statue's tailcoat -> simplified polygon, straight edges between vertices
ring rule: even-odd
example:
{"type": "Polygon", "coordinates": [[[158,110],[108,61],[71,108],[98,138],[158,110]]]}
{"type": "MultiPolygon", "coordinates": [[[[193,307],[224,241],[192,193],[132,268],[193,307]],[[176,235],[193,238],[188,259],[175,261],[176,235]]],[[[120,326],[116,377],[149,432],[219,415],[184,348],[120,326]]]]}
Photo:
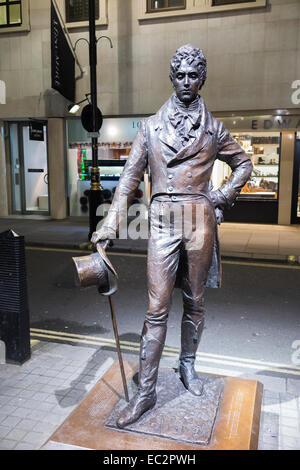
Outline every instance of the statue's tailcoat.
{"type": "MultiPolygon", "coordinates": [[[[120,196],[127,196],[128,204],[133,197],[147,166],[150,168],[152,185],[151,200],[162,194],[170,195],[170,200],[176,200],[177,195],[202,195],[208,199],[213,211],[213,206],[210,196],[209,182],[215,160],[219,159],[228,164],[232,171],[230,178],[220,189],[227,207],[231,207],[235,199],[251,174],[252,166],[250,159],[225,128],[223,124],[211,115],[200,96],[199,118],[192,138],[184,146],[172,121],[175,112],[174,101],[176,95],[172,95],[156,114],[148,118],[141,120],[139,131],[133,143],[131,151],[118,184],[111,207],[101,230],[116,230],[121,213],[119,204],[120,196]]],[[[218,245],[217,228],[216,229],[212,262],[209,271],[206,285],[210,287],[219,287],[221,282],[221,269],[218,245]]]]}

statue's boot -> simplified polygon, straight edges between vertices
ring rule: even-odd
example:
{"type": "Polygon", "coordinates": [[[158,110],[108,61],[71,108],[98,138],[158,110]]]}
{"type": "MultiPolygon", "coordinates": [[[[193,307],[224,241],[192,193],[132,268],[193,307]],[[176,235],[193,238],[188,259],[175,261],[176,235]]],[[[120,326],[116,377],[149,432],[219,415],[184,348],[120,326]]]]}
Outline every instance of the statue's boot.
{"type": "Polygon", "coordinates": [[[165,341],[166,333],[166,325],[152,325],[146,322],[144,324],[141,340],[140,349],[140,357],[139,380],[138,391],[122,411],[117,421],[117,425],[119,428],[123,428],[135,422],[147,411],[155,406],[157,397],[156,394],[156,386],[159,364],[165,341]]]}
{"type": "Polygon", "coordinates": [[[202,382],[197,375],[194,368],[197,349],[201,338],[204,324],[204,319],[203,319],[197,324],[190,320],[183,320],[181,327],[181,348],[179,370],[179,374],[182,381],[187,390],[189,390],[193,395],[200,396],[203,390],[203,386],[202,382]]]}

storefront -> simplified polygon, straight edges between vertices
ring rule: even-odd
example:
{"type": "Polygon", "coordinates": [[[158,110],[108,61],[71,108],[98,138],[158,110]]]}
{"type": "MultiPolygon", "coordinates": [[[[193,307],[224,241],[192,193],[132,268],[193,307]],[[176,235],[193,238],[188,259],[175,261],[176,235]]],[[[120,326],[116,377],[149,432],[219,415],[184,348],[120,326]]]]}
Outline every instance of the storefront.
{"type": "MultiPolygon", "coordinates": [[[[103,191],[104,203],[110,203],[127,159],[130,152],[131,146],[139,127],[140,117],[132,118],[105,118],[101,130],[98,145],[98,154],[101,182],[103,191]]],[[[88,213],[88,194],[90,187],[92,160],[91,141],[87,133],[82,127],[80,119],[69,119],[67,123],[68,149],[68,182],[69,212],[70,216],[86,216],[88,213]]],[[[133,202],[139,202],[149,205],[150,187],[148,173],[145,172],[144,177],[136,192],[133,202]]]]}
{"type": "MultiPolygon", "coordinates": [[[[249,180],[243,188],[233,208],[225,214],[225,220],[229,222],[241,222],[275,224],[281,223],[278,218],[280,197],[294,199],[290,203],[290,210],[298,214],[295,219],[292,212],[289,223],[296,223],[300,216],[300,206],[298,201],[300,161],[299,150],[299,142],[296,138],[296,131],[300,129],[300,116],[265,115],[255,116],[221,116],[217,118],[222,121],[250,157],[253,163],[254,168],[249,180]],[[290,152],[295,150],[294,177],[290,176],[289,183],[291,187],[293,178],[293,195],[287,195],[286,187],[281,187],[281,172],[286,173],[286,165],[291,160],[290,152]],[[293,146],[286,147],[286,140],[293,146]]],[[[139,127],[140,117],[105,118],[101,130],[99,141],[99,165],[104,197],[106,201],[110,202],[122,171],[129,154],[131,146],[139,127]]],[[[85,216],[88,211],[88,193],[90,185],[91,151],[90,140],[83,128],[79,118],[72,118],[67,121],[68,143],[68,178],[69,212],[71,216],[85,216]]],[[[214,188],[218,188],[229,178],[231,170],[227,164],[216,160],[211,178],[214,188]]],[[[135,202],[150,203],[150,179],[147,171],[136,193],[135,202]]]]}

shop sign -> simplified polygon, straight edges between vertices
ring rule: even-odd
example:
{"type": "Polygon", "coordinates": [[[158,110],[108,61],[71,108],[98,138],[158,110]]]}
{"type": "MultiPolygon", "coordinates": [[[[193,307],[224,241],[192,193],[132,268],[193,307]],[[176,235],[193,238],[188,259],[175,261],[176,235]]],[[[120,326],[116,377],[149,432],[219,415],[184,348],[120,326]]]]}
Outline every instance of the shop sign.
{"type": "Polygon", "coordinates": [[[223,122],[226,127],[232,131],[236,130],[237,131],[264,130],[281,132],[279,131],[287,131],[300,130],[300,116],[286,116],[261,116],[250,118],[252,117],[240,117],[240,116],[229,118],[218,118],[223,122]]]}
{"type": "Polygon", "coordinates": [[[300,129],[300,115],[299,117],[293,118],[279,118],[263,119],[265,120],[259,119],[253,119],[251,123],[251,129],[255,130],[259,128],[262,129],[262,128],[266,130],[283,130],[300,129]]]}
{"type": "Polygon", "coordinates": [[[75,102],[75,61],[74,56],[59,19],[54,5],[52,0],[51,5],[51,80],[51,87],[56,90],[63,96],[71,102],[75,102]]]}
{"type": "Polygon", "coordinates": [[[31,122],[29,126],[29,138],[30,140],[39,141],[44,141],[44,126],[42,122],[31,122]]]}

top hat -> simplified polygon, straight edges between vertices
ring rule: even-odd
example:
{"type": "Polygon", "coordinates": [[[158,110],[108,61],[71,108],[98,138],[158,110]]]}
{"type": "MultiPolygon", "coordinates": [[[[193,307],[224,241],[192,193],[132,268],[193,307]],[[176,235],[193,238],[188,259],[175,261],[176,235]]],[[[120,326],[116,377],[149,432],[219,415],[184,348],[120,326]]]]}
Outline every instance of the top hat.
{"type": "Polygon", "coordinates": [[[117,280],[118,276],[107,256],[103,247],[98,243],[96,246],[96,252],[91,254],[91,255],[73,258],[72,259],[75,265],[76,275],[76,284],[82,287],[96,286],[100,294],[107,296],[111,295],[117,291],[118,287],[117,280]]]}

